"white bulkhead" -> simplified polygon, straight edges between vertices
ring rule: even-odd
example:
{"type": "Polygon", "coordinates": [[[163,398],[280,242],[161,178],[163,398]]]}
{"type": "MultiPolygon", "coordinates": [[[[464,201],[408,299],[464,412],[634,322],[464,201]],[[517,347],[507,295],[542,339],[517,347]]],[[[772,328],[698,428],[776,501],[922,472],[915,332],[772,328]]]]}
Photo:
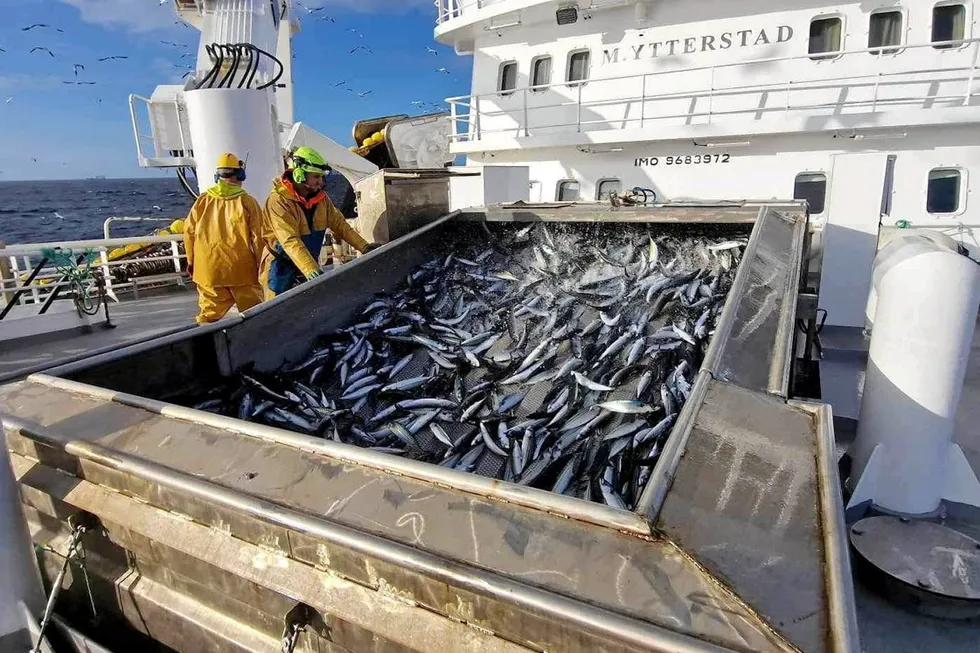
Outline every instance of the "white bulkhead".
{"type": "Polygon", "coordinates": [[[868,234],[895,224],[942,229],[976,250],[972,229],[980,220],[972,192],[980,165],[980,113],[975,95],[979,38],[973,1],[844,2],[824,5],[802,0],[776,2],[711,0],[591,1],[441,0],[436,38],[474,56],[472,95],[450,99],[456,123],[453,148],[473,165],[529,165],[531,201],[596,200],[614,190],[640,186],[655,190],[660,200],[808,198],[814,223],[820,225],[840,214],[849,227],[868,234]]]}

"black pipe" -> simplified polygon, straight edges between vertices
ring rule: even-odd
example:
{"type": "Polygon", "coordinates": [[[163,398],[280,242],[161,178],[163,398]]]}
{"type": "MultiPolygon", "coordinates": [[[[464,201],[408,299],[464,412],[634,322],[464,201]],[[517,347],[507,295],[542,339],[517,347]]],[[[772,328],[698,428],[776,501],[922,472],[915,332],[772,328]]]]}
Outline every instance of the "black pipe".
{"type": "Polygon", "coordinates": [[[216,77],[217,73],[220,69],[221,64],[223,60],[223,56],[218,49],[219,48],[218,44],[205,45],[206,52],[213,61],[212,67],[208,72],[195,87],[195,89],[203,88],[206,83],[210,83],[212,77],[216,77]]]}
{"type": "Polygon", "coordinates": [[[255,50],[273,60],[279,67],[279,72],[271,81],[258,87],[257,90],[262,90],[276,84],[284,73],[284,66],[278,58],[256,46],[253,46],[255,50]]]}
{"type": "Polygon", "coordinates": [[[230,88],[230,81],[236,71],[239,59],[239,52],[237,46],[233,45],[222,46],[230,51],[232,60],[227,72],[225,74],[217,84],[216,88],[224,88],[227,81],[230,88]]]}
{"type": "Polygon", "coordinates": [[[185,168],[177,168],[176,173],[181,185],[185,191],[191,197],[195,199],[199,196],[197,192],[195,192],[188,181],[186,177],[185,168]]]}

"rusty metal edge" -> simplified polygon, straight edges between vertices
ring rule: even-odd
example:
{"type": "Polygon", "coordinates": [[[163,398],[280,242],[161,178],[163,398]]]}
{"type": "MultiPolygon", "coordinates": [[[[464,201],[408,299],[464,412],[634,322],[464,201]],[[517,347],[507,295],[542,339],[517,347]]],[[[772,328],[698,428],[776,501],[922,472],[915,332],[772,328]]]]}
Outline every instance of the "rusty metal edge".
{"type": "Polygon", "coordinates": [[[731,653],[729,649],[647,622],[627,617],[557,594],[540,589],[402,544],[362,532],[344,525],[311,516],[278,504],[240,493],[205,480],[187,475],[157,464],[89,442],[77,440],[33,423],[5,415],[2,419],[3,427],[74,457],[84,459],[120,472],[137,476],[198,499],[244,513],[256,519],[318,538],[337,546],[424,574],[440,582],[472,592],[506,604],[512,604],[623,644],[665,653],[731,653]]]}
{"type": "MultiPolygon", "coordinates": [[[[782,306],[776,333],[769,377],[768,392],[784,398],[788,397],[796,316],[802,261],[796,260],[790,268],[786,283],[786,300],[782,306]]],[[[793,251],[803,254],[803,241],[806,231],[807,220],[790,219],[777,212],[770,209],[769,213],[779,219],[793,223],[793,251]]]]}
{"type": "Polygon", "coordinates": [[[834,653],[860,653],[860,648],[853,580],[844,518],[843,503],[835,456],[835,440],[831,405],[801,400],[789,400],[788,404],[811,414],[815,422],[817,446],[816,456],[820,513],[823,524],[823,538],[826,569],[825,575],[831,647],[834,653]]]}
{"type": "Polygon", "coordinates": [[[194,409],[44,374],[29,376],[28,382],[117,403],[172,418],[212,427],[315,454],[346,463],[351,463],[389,473],[395,473],[426,482],[542,511],[643,537],[652,535],[650,526],[642,516],[635,513],[512,483],[508,483],[412,460],[375,452],[358,447],[194,409]]]}
{"type": "Polygon", "coordinates": [[[675,424],[635,509],[636,513],[645,517],[652,529],[671,485],[676,471],[684,452],[698,412],[704,400],[709,382],[713,379],[711,372],[702,367],[697,376],[690,395],[675,424]]]}

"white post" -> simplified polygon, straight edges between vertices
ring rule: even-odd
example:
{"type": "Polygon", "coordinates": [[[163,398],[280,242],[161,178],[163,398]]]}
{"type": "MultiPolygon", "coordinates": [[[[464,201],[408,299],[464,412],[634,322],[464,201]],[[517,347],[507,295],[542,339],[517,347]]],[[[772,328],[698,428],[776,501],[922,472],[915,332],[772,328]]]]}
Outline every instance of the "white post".
{"type": "Polygon", "coordinates": [[[969,104],[972,96],[972,87],[978,62],[978,53],[980,53],[980,41],[974,41],[972,48],[971,62],[971,66],[968,78],[966,91],[963,104],[965,106],[969,104]]]}
{"type": "Polygon", "coordinates": [[[526,138],[529,134],[528,127],[528,90],[526,87],[523,91],[523,129],[524,135],[526,138]]]}
{"type": "Polygon", "coordinates": [[[643,73],[642,77],[641,90],[641,102],[640,127],[642,128],[644,125],[645,113],[646,93],[646,89],[647,75],[643,73]]]}
{"type": "Polygon", "coordinates": [[[109,262],[106,248],[100,248],[100,254],[101,266],[103,273],[105,294],[117,302],[119,301],[112,286],[112,280],[109,266],[109,262]]]}
{"type": "MultiPolygon", "coordinates": [[[[40,276],[39,274],[35,279],[35,281],[31,283],[31,293],[33,298],[33,302],[36,304],[41,302],[41,298],[38,283],[40,276]]],[[[33,269],[30,257],[25,255],[25,267],[28,271],[28,275],[33,269]]]]}
{"type": "Polygon", "coordinates": [[[849,509],[871,502],[887,511],[913,515],[934,513],[943,499],[980,507],[980,485],[959,447],[951,442],[980,302],[980,267],[968,258],[937,244],[918,240],[905,245],[905,255],[893,252],[876,285],[877,301],[859,424],[854,448],[853,491],[849,509]]]}

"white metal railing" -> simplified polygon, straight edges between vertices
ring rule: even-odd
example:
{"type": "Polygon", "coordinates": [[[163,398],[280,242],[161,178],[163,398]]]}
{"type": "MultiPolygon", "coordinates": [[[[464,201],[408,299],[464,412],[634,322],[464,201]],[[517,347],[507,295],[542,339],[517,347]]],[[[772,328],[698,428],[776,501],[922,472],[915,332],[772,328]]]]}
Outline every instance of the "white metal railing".
{"type": "Polygon", "coordinates": [[[453,129],[452,142],[478,141],[490,134],[528,137],[544,130],[567,129],[579,132],[649,126],[657,121],[681,119],[711,124],[721,119],[750,115],[760,119],[768,115],[808,111],[858,109],[872,113],[888,108],[956,103],[967,106],[973,96],[980,43],[980,38],[898,46],[900,52],[925,48],[943,52],[969,47],[968,61],[961,59],[959,66],[883,69],[883,61],[891,61],[895,54],[874,48],[843,51],[821,56],[806,54],[717,64],[526,87],[506,91],[448,98],[453,129]],[[804,62],[808,64],[855,55],[876,55],[871,73],[865,64],[861,72],[814,78],[810,66],[789,66],[773,74],[773,64],[804,62]],[[684,91],[656,92],[671,85],[656,83],[664,76],[695,75],[699,73],[707,77],[704,85],[684,91]],[[760,75],[779,76],[776,81],[725,86],[722,80],[761,69],[760,75]],[[864,92],[856,98],[812,99],[819,92],[843,90],[864,92]],[[923,84],[928,88],[924,94],[893,95],[886,91],[923,84]],[[955,92],[935,93],[935,84],[959,84],[955,92]],[[747,97],[765,99],[747,106],[736,106],[747,97]],[[679,100],[687,103],[680,111],[676,109],[679,100]]]}
{"type": "MultiPolygon", "coordinates": [[[[84,254],[94,255],[91,264],[79,263],[79,269],[88,268],[89,273],[99,271],[103,280],[106,295],[119,302],[118,292],[135,291],[138,280],[129,279],[123,283],[115,282],[112,276],[112,268],[141,261],[167,261],[172,271],[152,278],[158,283],[184,284],[184,276],[181,261],[187,257],[179,251],[179,243],[183,242],[183,234],[172,235],[18,244],[0,247],[0,311],[13,301],[22,306],[33,305],[39,309],[61,298],[52,294],[70,285],[52,262],[41,263],[45,258],[41,250],[59,250],[63,253],[71,252],[74,259],[84,254]],[[142,259],[129,258],[110,260],[109,255],[115,249],[129,245],[155,245],[166,244],[166,254],[142,259]]],[[[91,294],[96,291],[97,284],[90,274],[85,285],[85,291],[91,294]]]]}
{"type": "Polygon", "coordinates": [[[176,167],[193,166],[195,162],[188,154],[191,150],[190,144],[185,141],[185,130],[189,133],[189,125],[185,125],[186,120],[183,116],[178,102],[156,102],[150,98],[131,93],[129,97],[130,112],[133,131],[138,153],[139,162],[141,167],[176,167]],[[136,106],[137,101],[145,104],[152,132],[154,116],[152,109],[153,105],[168,104],[172,105],[176,121],[176,127],[180,143],[180,150],[185,156],[174,156],[170,153],[156,152],[156,140],[153,134],[141,133],[136,106]],[[144,149],[144,143],[148,140],[153,153],[151,157],[144,149]]]}

